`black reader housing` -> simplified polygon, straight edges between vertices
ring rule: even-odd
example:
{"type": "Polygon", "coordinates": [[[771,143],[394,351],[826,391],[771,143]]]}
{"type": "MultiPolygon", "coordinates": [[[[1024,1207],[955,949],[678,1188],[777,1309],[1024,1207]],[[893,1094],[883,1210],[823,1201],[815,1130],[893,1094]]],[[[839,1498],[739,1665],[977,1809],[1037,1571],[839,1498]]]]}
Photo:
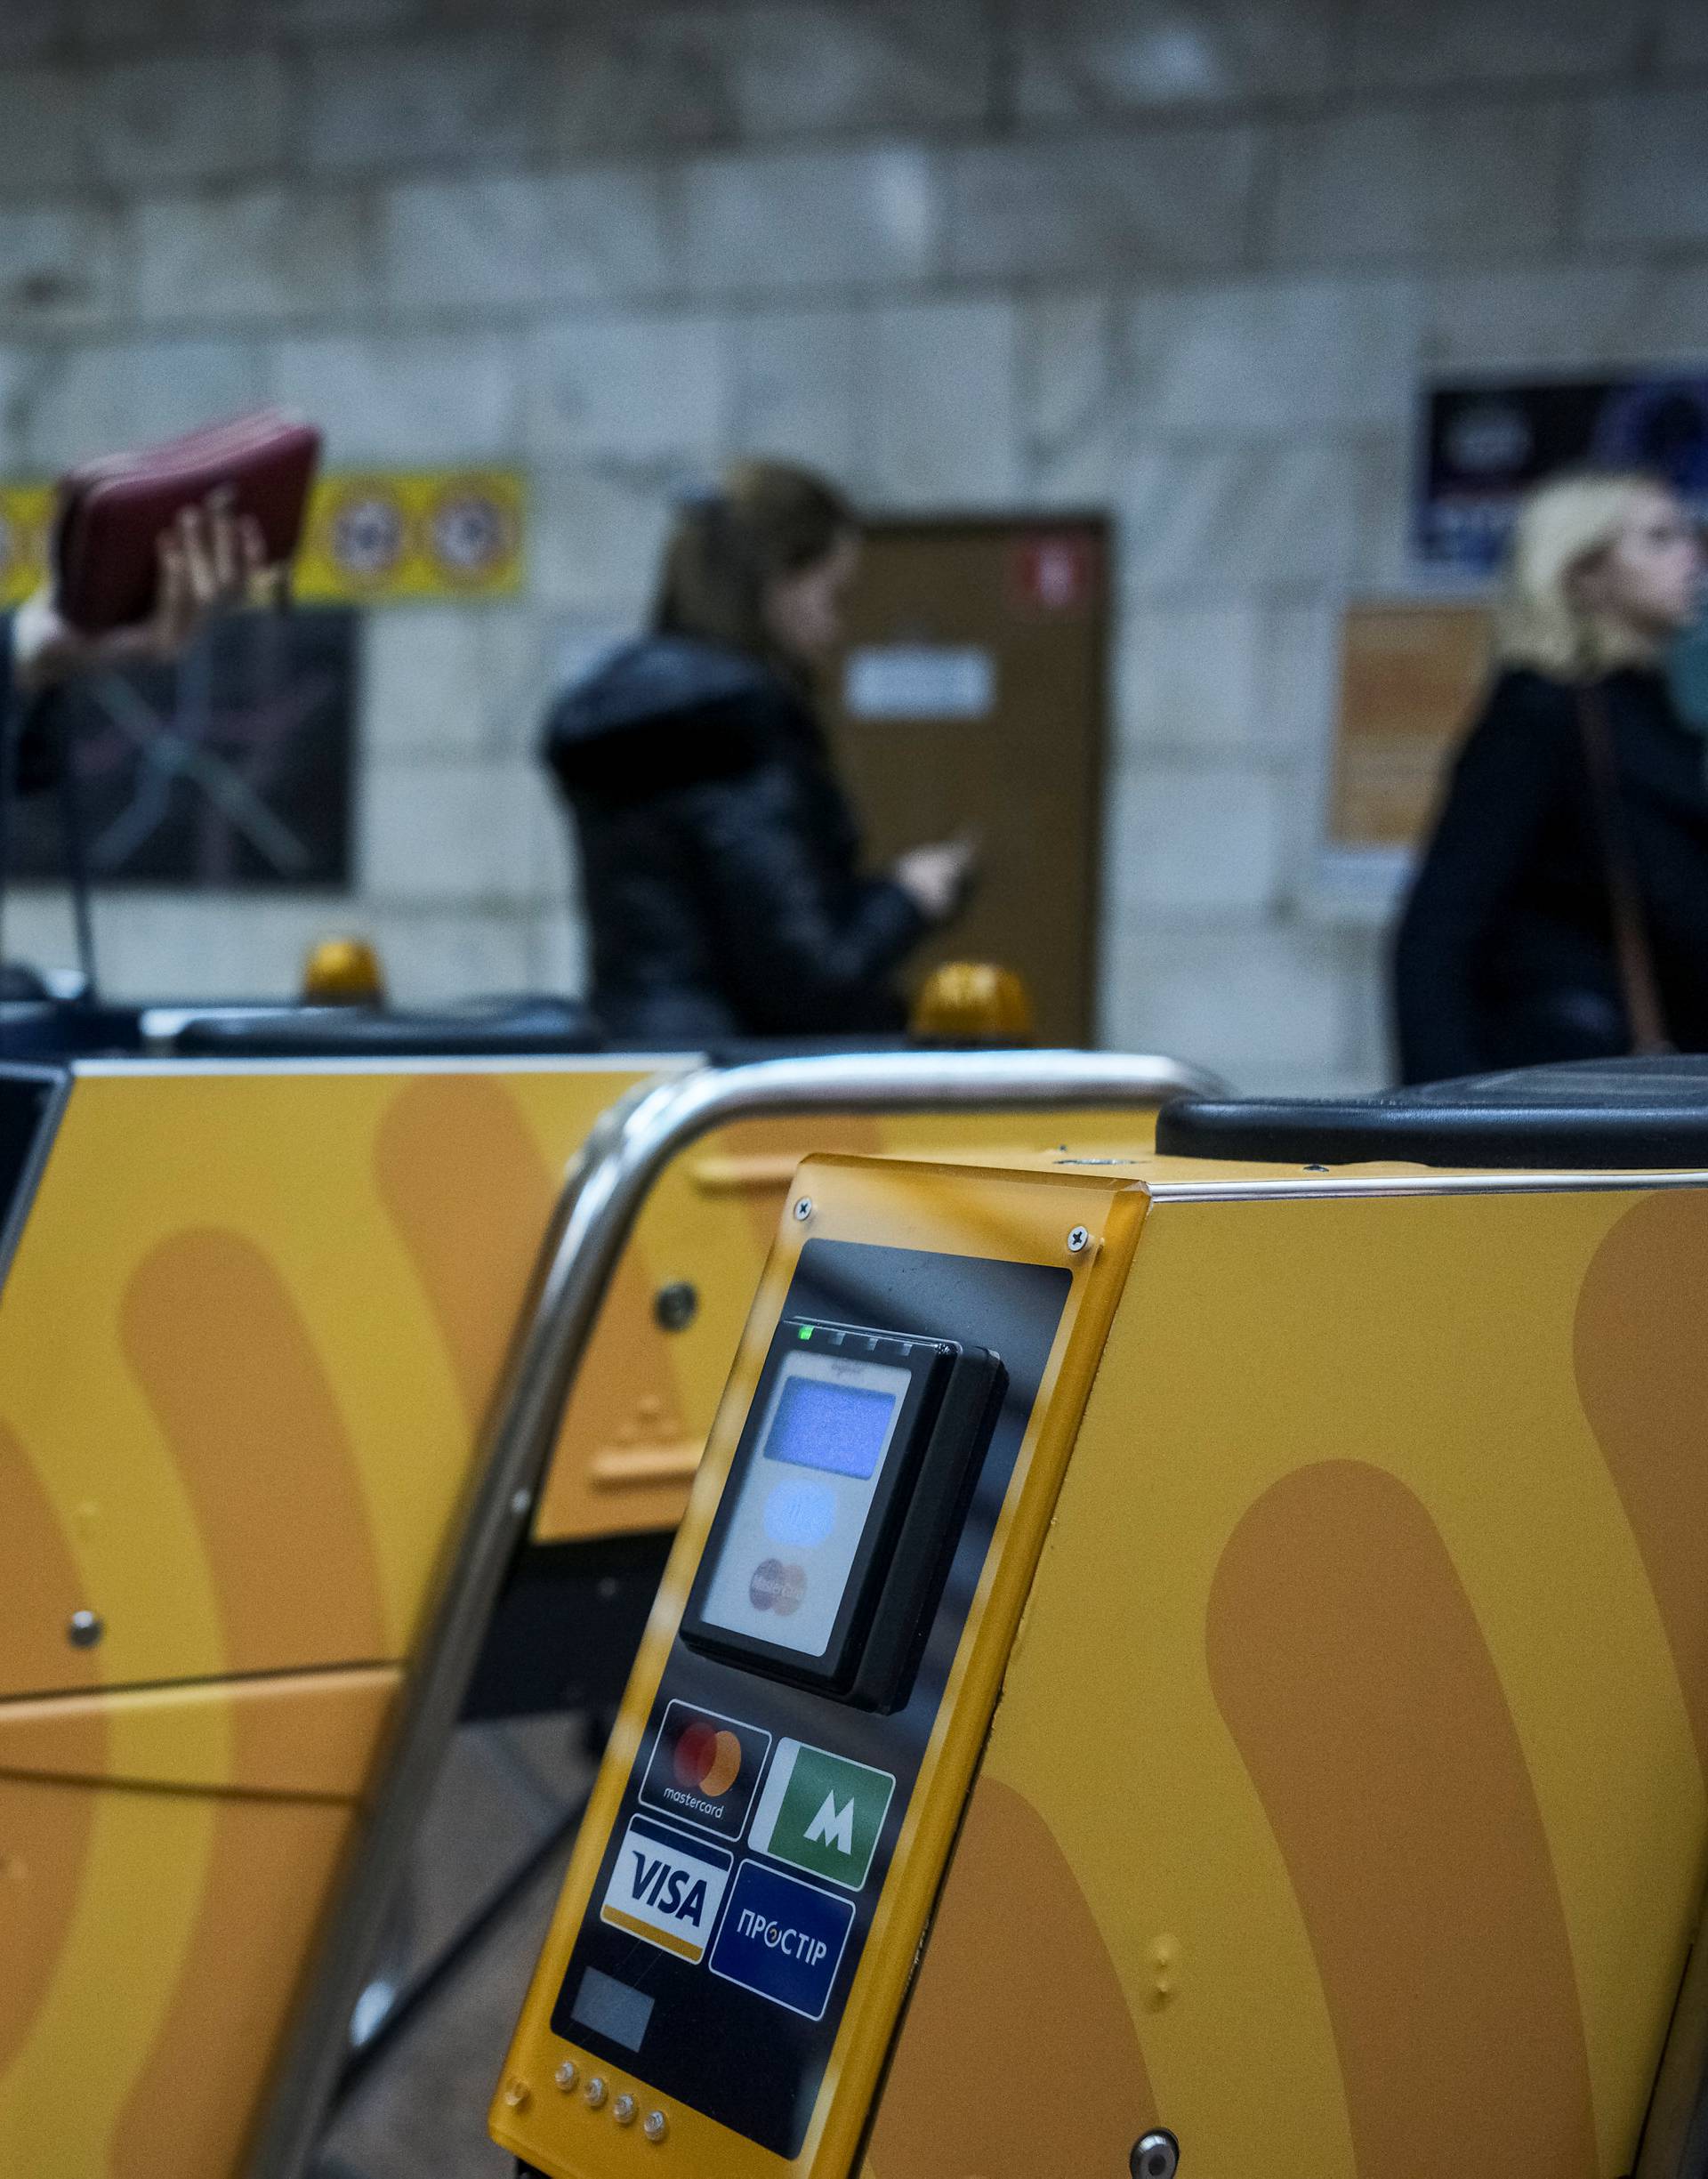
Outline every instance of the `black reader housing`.
{"type": "Polygon", "coordinates": [[[693,1650],[877,1712],[903,1702],[1007,1381],[998,1355],[939,1338],[785,1318],[775,1334],[685,1610],[681,1637],[693,1650]]]}

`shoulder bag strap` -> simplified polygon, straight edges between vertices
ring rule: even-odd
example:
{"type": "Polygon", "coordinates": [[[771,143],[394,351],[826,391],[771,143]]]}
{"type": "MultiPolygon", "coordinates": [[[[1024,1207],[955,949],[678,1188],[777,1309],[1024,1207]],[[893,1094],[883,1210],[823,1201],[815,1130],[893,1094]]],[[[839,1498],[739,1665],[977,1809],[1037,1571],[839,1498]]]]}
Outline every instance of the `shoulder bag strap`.
{"type": "Polygon", "coordinates": [[[1617,776],[1604,698],[1599,688],[1586,686],[1578,690],[1578,723],[1609,900],[1618,976],[1635,1054],[1664,1053],[1674,1049],[1668,1037],[1642,904],[1619,803],[1617,776]]]}

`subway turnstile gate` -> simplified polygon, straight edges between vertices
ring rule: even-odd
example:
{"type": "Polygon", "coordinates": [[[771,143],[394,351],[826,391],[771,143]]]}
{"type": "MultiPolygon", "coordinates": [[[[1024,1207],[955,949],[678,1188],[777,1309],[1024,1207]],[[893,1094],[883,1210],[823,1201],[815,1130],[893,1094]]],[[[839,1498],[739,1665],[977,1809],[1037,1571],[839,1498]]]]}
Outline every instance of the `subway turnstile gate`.
{"type": "Polygon", "coordinates": [[[1654,2097],[1670,2026],[1688,2120],[1703,2025],[1680,1985],[1700,1909],[1708,1831],[1708,1101],[1645,1143],[1627,1126],[1468,1129],[1381,1164],[1285,1143],[1253,1162],[1182,1106],[1163,1133],[1204,1155],[952,1165],[815,1157],[800,1169],[491,2108],[494,2139],[550,2179],[652,2174],[749,2179],[1607,2179],[1700,2170],[1674,2151],[1687,2127],[1654,2097]],[[1559,1169],[1525,1169],[1527,1129],[1559,1169]]]}
{"type": "Polygon", "coordinates": [[[601,1112],[652,1073],[648,1061],[570,1059],[560,1062],[224,1064],[104,1061],[0,1079],[0,1155],[8,1195],[0,1359],[0,2171],[41,2179],[236,2179],[278,2046],[385,1766],[401,1691],[430,1628],[445,1542],[459,1523],[481,1426],[567,1165],[601,1112]]]}
{"type": "Polygon", "coordinates": [[[458,1718],[615,1702],[733,1349],[790,1169],[812,1143],[886,1150],[1148,1140],[1157,1102],[1195,1080],[1167,1063],[1102,1055],[895,1053],[720,1070],[654,1057],[84,1061],[0,1077],[0,2172],[44,2179],[301,2179],[350,2058],[350,2025],[386,1911],[458,1718]]]}

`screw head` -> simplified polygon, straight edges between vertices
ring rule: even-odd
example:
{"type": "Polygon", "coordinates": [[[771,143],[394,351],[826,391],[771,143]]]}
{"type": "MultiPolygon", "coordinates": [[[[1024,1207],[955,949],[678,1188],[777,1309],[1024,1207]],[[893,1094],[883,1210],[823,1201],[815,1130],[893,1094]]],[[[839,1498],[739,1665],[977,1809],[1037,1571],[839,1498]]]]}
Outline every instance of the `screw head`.
{"type": "Polygon", "coordinates": [[[1088,1229],[1082,1225],[1077,1225],[1070,1230],[1067,1241],[1068,1253],[1076,1255],[1084,1251],[1090,1244],[1091,1237],[1088,1229]]]}
{"type": "Polygon", "coordinates": [[[618,2095],[612,2105],[611,2118],[619,2125],[626,2126],[632,2123],[637,2115],[637,2104],[632,2094],[624,2093],[618,2095]]]}
{"type": "Polygon", "coordinates": [[[578,2069],[573,2061],[565,2061],[557,2067],[554,2073],[554,2080],[559,2089],[566,2094],[572,2091],[576,2086],[578,2077],[578,2069]]]}
{"type": "Polygon", "coordinates": [[[67,1638],[73,1646],[82,1649],[93,1647],[101,1642],[105,1631],[104,1622],[99,1614],[88,1610],[79,1610],[72,1615],[68,1626],[67,1638]]]}
{"type": "Polygon", "coordinates": [[[595,2075],[587,2080],[584,2091],[584,2099],[589,2108],[597,2109],[604,2103],[608,2092],[608,2085],[602,2077],[595,2075]]]}
{"type": "Polygon", "coordinates": [[[664,2142],[668,2133],[668,2123],[664,2111],[655,2109],[648,2114],[642,2123],[642,2133],[648,2141],[656,2144],[664,2142]]]}
{"type": "Polygon", "coordinates": [[[654,1317],[660,1328],[672,1333],[683,1331],[692,1325],[698,1312],[699,1296],[697,1287],[690,1280],[680,1279],[666,1283],[658,1289],[654,1299],[654,1317]]]}
{"type": "Polygon", "coordinates": [[[506,2083],[504,2092],[504,2100],[506,2105],[514,2110],[525,2109],[531,2099],[531,2092],[528,2084],[519,2077],[513,2077],[506,2083]]]}
{"type": "Polygon", "coordinates": [[[793,1215],[797,1222],[804,1222],[811,1216],[814,1207],[811,1198],[803,1196],[795,1201],[793,1207],[793,1215]]]}
{"type": "Polygon", "coordinates": [[[1130,2156],[1131,2179],[1174,2179],[1179,2168],[1180,2154],[1178,2140],[1168,2129],[1158,2128],[1146,2134],[1134,2144],[1130,2156]]]}

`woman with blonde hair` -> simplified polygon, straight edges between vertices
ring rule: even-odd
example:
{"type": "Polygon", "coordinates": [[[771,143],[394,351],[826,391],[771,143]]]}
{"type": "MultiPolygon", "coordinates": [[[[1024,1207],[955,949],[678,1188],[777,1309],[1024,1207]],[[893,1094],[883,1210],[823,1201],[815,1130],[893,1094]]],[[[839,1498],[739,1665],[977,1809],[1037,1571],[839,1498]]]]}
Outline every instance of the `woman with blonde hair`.
{"type": "Polygon", "coordinates": [[[592,1005],[614,1035],[640,1043],[701,1043],[732,1037],[864,1038],[900,1030],[906,1015],[893,974],[927,931],[955,913],[971,875],[971,850],[960,841],[916,847],[882,873],[864,868],[858,827],[836,778],[814,703],[813,676],[842,642],[843,601],[858,561],[858,519],[828,481],[787,464],[752,460],[736,464],[719,486],[682,501],[666,542],[651,632],[614,655],[552,706],[542,748],[575,824],[592,966],[592,1005]]]}
{"type": "Polygon", "coordinates": [[[1537,488],[1519,512],[1495,621],[1495,677],[1481,713],[1460,752],[1398,933],[1394,962],[1395,1012],[1402,1077],[1417,1082],[1512,1066],[1665,1049],[1708,1051],[1708,785],[1703,739],[1680,719],[1660,666],[1667,645],[1696,617],[1704,560],[1697,531],[1673,493],[1646,475],[1566,474],[1537,488]]]}

